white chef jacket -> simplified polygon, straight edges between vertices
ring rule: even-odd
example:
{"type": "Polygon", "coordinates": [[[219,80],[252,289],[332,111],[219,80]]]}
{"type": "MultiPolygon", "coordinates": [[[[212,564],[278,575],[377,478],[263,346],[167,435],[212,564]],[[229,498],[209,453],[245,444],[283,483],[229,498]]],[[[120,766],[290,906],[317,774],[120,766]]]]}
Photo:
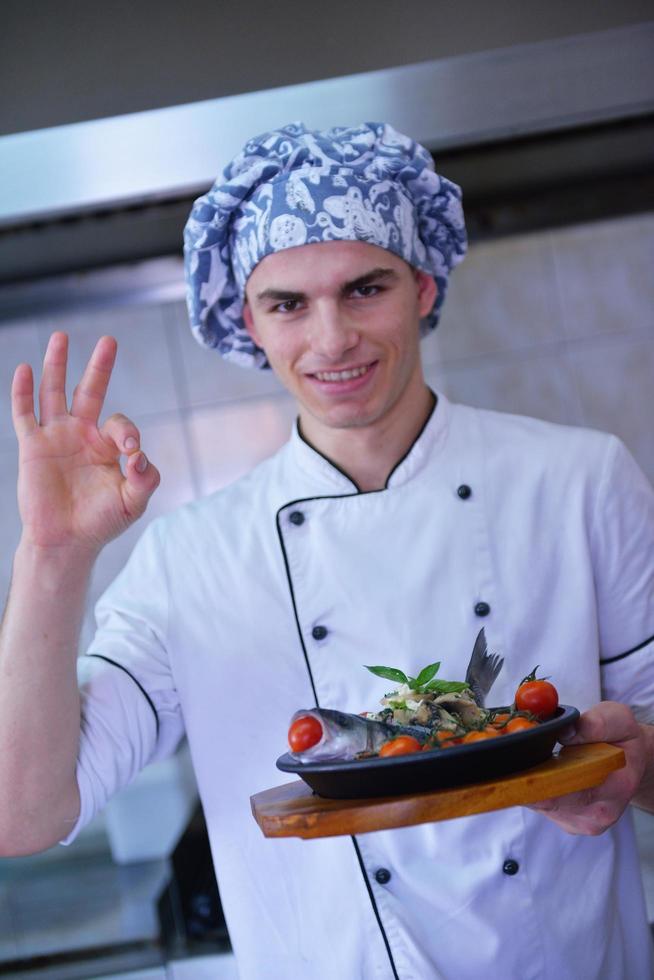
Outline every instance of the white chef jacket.
{"type": "Polygon", "coordinates": [[[443,678],[462,678],[480,625],[484,625],[490,649],[506,659],[488,703],[511,703],[517,683],[537,664],[553,679],[564,702],[586,709],[604,697],[630,703],[642,720],[654,721],[654,493],[619,439],[599,433],[452,404],[442,394],[425,428],[379,492],[360,493],[348,477],[294,433],[285,448],[234,485],[150,524],[123,572],[97,605],[97,635],[82,662],[83,720],[78,772],[83,811],[73,835],[147,762],[170,754],[184,732],[188,736],[227,921],[242,980],[357,980],[477,980],[483,975],[524,980],[638,980],[652,976],[650,943],[630,815],[601,837],[570,836],[538,813],[519,807],[462,819],[362,835],[308,841],[264,838],[250,811],[249,795],[285,781],[274,762],[285,750],[289,718],[298,708],[321,706],[356,712],[375,709],[385,685],[362,668],[367,663],[394,665],[414,675],[429,662],[441,660],[443,678]],[[519,865],[512,876],[503,871],[507,859],[519,865]]]}

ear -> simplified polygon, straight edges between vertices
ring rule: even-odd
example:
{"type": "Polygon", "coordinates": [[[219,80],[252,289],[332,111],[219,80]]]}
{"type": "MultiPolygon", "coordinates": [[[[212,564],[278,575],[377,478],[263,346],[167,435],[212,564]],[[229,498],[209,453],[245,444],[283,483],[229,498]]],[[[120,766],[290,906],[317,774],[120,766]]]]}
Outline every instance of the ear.
{"type": "Polygon", "coordinates": [[[415,269],[415,277],[418,289],[418,300],[420,317],[424,318],[430,313],[434,305],[439,290],[433,277],[424,271],[415,269]]]}
{"type": "Polygon", "coordinates": [[[254,343],[259,347],[261,347],[260,339],[255,327],[251,309],[250,308],[246,297],[244,303],[242,316],[245,326],[254,343]]]}

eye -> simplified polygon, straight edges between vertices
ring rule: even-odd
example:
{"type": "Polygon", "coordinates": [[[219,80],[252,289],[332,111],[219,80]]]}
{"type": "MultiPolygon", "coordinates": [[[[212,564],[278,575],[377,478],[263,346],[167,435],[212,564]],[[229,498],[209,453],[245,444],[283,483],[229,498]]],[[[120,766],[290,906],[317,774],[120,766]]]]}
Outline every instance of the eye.
{"type": "Polygon", "coordinates": [[[294,299],[289,299],[279,303],[272,307],[272,312],[289,313],[296,312],[301,306],[300,300],[294,299]]]}
{"type": "Polygon", "coordinates": [[[382,287],[376,285],[369,284],[358,286],[352,289],[351,294],[354,298],[369,298],[376,295],[380,292],[382,287]]]}

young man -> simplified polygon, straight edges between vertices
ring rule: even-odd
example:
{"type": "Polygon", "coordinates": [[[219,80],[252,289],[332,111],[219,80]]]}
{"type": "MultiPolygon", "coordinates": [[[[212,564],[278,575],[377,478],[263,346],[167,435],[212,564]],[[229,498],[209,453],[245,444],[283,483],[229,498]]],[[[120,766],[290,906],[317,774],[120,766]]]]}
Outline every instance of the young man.
{"type": "Polygon", "coordinates": [[[650,946],[628,804],[654,806],[651,721],[654,717],[654,494],[621,444],[613,437],[455,405],[425,387],[418,336],[436,324],[450,271],[466,250],[459,189],[436,174],[425,149],[380,123],[316,134],[297,124],[250,142],[211,191],[197,202],[185,232],[190,310],[197,338],[238,363],[272,367],[298,402],[298,423],[287,446],[239,483],[149,525],[126,568],[97,606],[98,632],[75,680],[75,653],[86,584],[99,548],[142,513],[159,476],[140,448],[137,427],[120,415],[96,427],[116,351],[112,340],[100,340],[68,411],[65,400],[66,339],[54,334],[45,359],[37,423],[30,368],[17,369],[12,399],[20,450],[19,498],[24,526],[0,648],[0,844],[4,853],[26,853],[72,837],[144,765],[171,752],[184,732],[188,735],[231,936],[243,978],[476,978],[486,972],[514,978],[633,978],[651,975],[650,946]],[[393,663],[411,674],[438,658],[447,677],[462,677],[480,624],[506,663],[492,693],[495,703],[510,703],[517,683],[538,661],[568,702],[584,709],[574,741],[610,740],[624,748],[628,764],[594,791],[471,818],[359,836],[306,841],[264,839],[249,812],[249,795],[280,782],[275,765],[293,711],[316,704],[358,713],[381,696],[362,663],[393,663]]]}

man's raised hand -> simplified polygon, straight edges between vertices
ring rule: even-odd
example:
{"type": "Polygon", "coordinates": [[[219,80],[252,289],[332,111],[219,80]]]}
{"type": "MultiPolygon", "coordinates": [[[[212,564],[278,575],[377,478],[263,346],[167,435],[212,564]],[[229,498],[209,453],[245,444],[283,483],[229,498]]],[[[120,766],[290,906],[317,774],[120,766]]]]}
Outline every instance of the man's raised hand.
{"type": "Polygon", "coordinates": [[[114,414],[99,428],[98,423],[116,357],[117,343],[112,337],[102,337],[96,345],[68,408],[65,394],[68,342],[66,334],[57,331],[51,336],[45,355],[39,393],[39,419],[35,416],[33,375],[29,365],[21,363],[16,370],[12,387],[12,417],[19,444],[18,502],[23,526],[23,541],[39,548],[68,548],[96,555],[103,545],[120,534],[143,514],[151,495],[159,484],[159,474],[140,448],[140,434],[135,425],[123,415],[114,414]],[[127,456],[123,474],[120,464],[120,455],[127,456]]]}

